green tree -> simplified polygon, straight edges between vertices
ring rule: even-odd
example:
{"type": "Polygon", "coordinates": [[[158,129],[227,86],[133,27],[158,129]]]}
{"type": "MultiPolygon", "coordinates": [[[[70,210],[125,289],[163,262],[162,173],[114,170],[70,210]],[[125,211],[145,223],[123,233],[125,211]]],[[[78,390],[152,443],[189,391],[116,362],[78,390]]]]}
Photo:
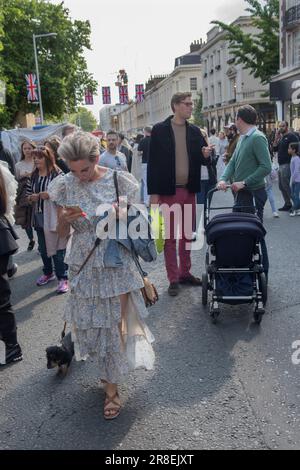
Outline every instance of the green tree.
{"type": "Polygon", "coordinates": [[[87,65],[84,56],[84,49],[91,49],[90,39],[91,29],[88,21],[71,20],[68,9],[63,4],[55,5],[44,0],[14,0],[6,1],[0,0],[3,4],[1,9],[3,17],[3,34],[2,38],[3,48],[1,53],[3,74],[7,85],[7,98],[4,112],[0,110],[0,126],[12,126],[18,112],[33,112],[37,111],[37,105],[29,104],[27,100],[25,73],[35,72],[35,66],[33,46],[33,34],[57,33],[57,37],[46,37],[37,39],[38,57],[43,107],[46,118],[62,118],[65,112],[70,113],[76,111],[76,104],[82,100],[86,87],[96,92],[97,84],[87,70],[87,65]]]}
{"type": "Polygon", "coordinates": [[[228,25],[219,21],[213,21],[212,23],[217,25],[227,32],[226,38],[229,40],[229,47],[236,59],[236,64],[243,64],[245,69],[249,69],[255,78],[259,78],[263,84],[269,83],[272,76],[277,75],[279,68],[279,0],[263,0],[262,2],[257,0],[245,0],[250,6],[244,10],[251,13],[252,24],[260,30],[257,34],[248,34],[242,31],[240,27],[235,25],[228,25]]]}
{"type": "Polygon", "coordinates": [[[79,107],[78,112],[72,115],[70,119],[70,122],[77,125],[83,129],[85,131],[90,132],[96,129],[97,127],[97,121],[92,112],[87,109],[83,107],[79,107]]]}
{"type": "Polygon", "coordinates": [[[199,97],[196,102],[194,111],[193,116],[193,123],[198,126],[201,127],[205,126],[204,125],[203,106],[203,97],[202,93],[199,93],[198,95],[199,97]]]}

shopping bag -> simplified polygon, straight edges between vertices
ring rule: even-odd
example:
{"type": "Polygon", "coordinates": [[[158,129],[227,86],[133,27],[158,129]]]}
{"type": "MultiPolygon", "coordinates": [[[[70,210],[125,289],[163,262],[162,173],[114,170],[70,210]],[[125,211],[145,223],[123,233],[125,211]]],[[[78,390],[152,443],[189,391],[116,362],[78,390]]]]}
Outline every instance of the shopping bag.
{"type": "Polygon", "coordinates": [[[165,229],[163,216],[158,208],[155,209],[151,209],[150,212],[151,222],[151,226],[152,234],[155,240],[155,242],[156,248],[158,253],[162,253],[164,249],[165,239],[165,229]]]}

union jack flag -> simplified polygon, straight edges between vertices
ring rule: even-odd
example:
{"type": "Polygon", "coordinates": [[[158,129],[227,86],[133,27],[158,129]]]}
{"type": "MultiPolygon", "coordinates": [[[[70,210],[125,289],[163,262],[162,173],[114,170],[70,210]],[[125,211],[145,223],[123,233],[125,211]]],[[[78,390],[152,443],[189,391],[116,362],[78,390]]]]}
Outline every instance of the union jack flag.
{"type": "Polygon", "coordinates": [[[120,104],[128,104],[129,100],[128,93],[128,86],[126,85],[119,87],[119,94],[120,104]]]}
{"type": "Polygon", "coordinates": [[[102,96],[103,104],[111,104],[111,98],[110,87],[102,87],[102,96]]]}
{"type": "Polygon", "coordinates": [[[28,102],[38,102],[39,100],[38,95],[37,82],[37,78],[35,74],[25,74],[27,91],[27,98],[28,102]]]}
{"type": "Polygon", "coordinates": [[[89,89],[88,88],[85,92],[85,104],[88,105],[93,105],[94,103],[93,94],[91,90],[89,89]]]}
{"type": "Polygon", "coordinates": [[[136,94],[136,101],[139,103],[144,101],[144,96],[145,92],[144,90],[144,86],[143,84],[139,84],[135,86],[136,94]]]}

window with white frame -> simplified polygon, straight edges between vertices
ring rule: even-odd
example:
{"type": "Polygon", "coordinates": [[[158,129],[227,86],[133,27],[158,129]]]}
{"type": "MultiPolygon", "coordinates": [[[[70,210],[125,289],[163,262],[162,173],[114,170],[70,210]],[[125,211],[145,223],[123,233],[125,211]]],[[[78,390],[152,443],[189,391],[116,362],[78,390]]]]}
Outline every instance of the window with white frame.
{"type": "Polygon", "coordinates": [[[209,60],[205,59],[204,64],[204,73],[206,73],[207,75],[208,71],[208,61],[209,60]]]}
{"type": "Polygon", "coordinates": [[[293,7],[295,7],[300,4],[300,0],[286,0],[286,10],[288,10],[293,7]]]}
{"type": "Polygon", "coordinates": [[[300,64],[300,31],[298,30],[299,31],[294,31],[288,34],[287,35],[287,65],[288,67],[292,67],[299,66],[300,64]]]}
{"type": "Polygon", "coordinates": [[[215,89],[214,85],[211,85],[211,104],[214,105],[215,103],[215,89]]]}
{"type": "Polygon", "coordinates": [[[221,51],[219,51],[221,50],[217,51],[217,61],[216,65],[219,66],[221,65],[221,51]]]}
{"type": "Polygon", "coordinates": [[[204,106],[208,106],[208,88],[205,88],[204,97],[204,106]]]}
{"type": "Polygon", "coordinates": [[[222,103],[222,83],[220,82],[218,82],[217,102],[220,103],[222,103]]]}
{"type": "Polygon", "coordinates": [[[197,91],[198,87],[197,89],[197,77],[192,77],[194,78],[190,78],[190,90],[193,91],[197,91]]]}

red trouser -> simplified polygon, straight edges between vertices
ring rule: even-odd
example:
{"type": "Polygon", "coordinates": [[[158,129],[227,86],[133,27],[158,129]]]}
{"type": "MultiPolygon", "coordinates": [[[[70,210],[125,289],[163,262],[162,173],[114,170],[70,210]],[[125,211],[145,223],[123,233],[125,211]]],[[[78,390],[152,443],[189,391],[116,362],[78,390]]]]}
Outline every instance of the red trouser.
{"type": "Polygon", "coordinates": [[[168,196],[160,196],[159,204],[166,206],[161,208],[164,216],[166,237],[164,251],[166,268],[168,277],[170,283],[178,282],[182,278],[190,276],[191,262],[191,256],[190,249],[187,249],[186,244],[190,244],[192,237],[193,227],[196,211],[195,198],[195,194],[190,192],[184,188],[176,188],[176,195],[168,196]],[[179,210],[176,215],[168,210],[174,204],[179,210]],[[179,268],[177,260],[177,251],[176,242],[179,238],[179,268]]]}

